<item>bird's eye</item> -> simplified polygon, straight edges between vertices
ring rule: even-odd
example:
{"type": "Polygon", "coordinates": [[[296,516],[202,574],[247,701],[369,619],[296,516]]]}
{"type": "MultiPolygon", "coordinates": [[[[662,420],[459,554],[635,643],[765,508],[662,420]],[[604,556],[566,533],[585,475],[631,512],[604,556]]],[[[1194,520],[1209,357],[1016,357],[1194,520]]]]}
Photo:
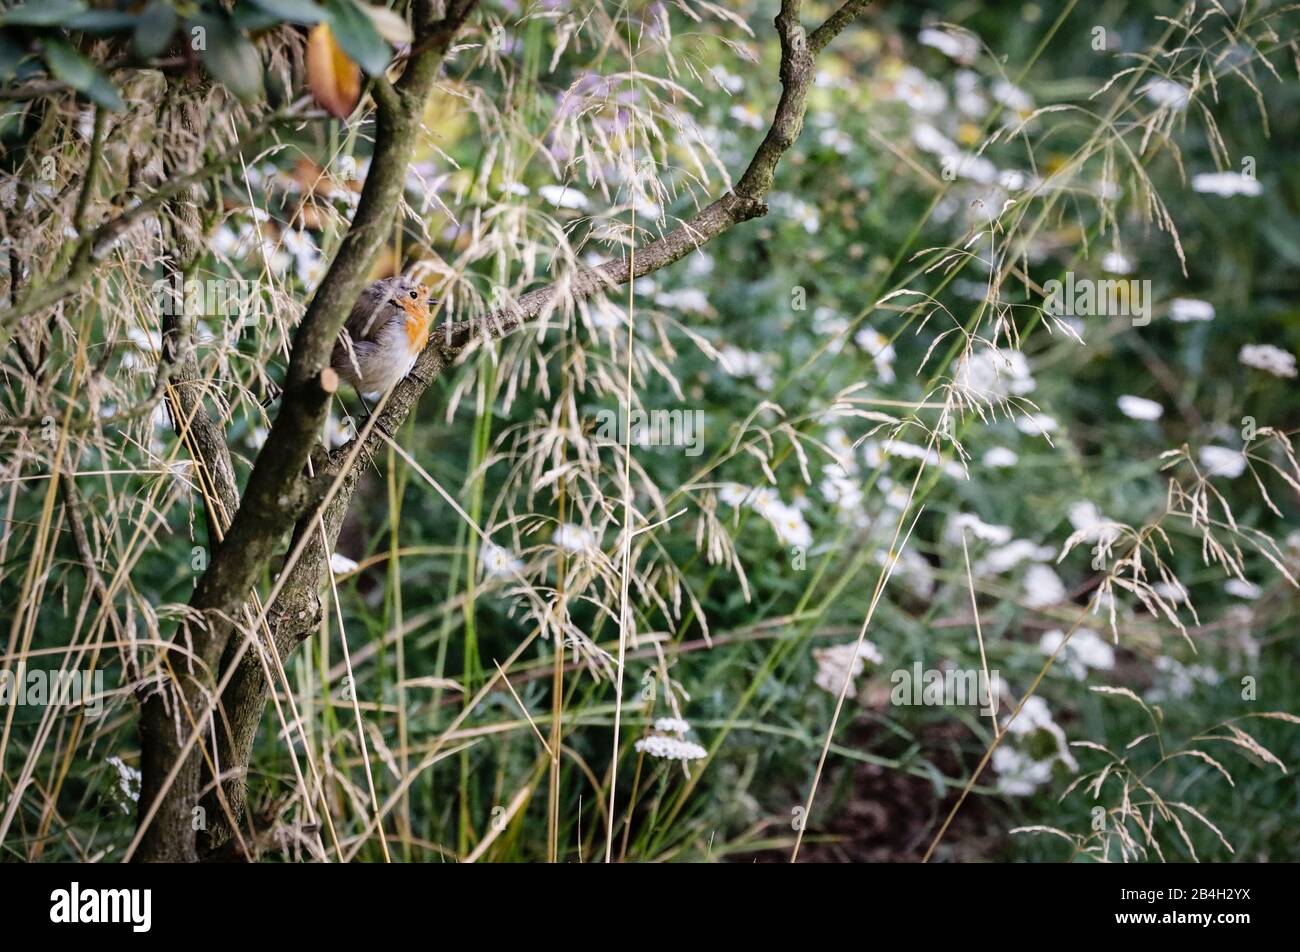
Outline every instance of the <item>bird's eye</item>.
{"type": "Polygon", "coordinates": [[[415,290],[411,290],[409,293],[410,298],[413,300],[417,300],[417,293],[415,290]]]}

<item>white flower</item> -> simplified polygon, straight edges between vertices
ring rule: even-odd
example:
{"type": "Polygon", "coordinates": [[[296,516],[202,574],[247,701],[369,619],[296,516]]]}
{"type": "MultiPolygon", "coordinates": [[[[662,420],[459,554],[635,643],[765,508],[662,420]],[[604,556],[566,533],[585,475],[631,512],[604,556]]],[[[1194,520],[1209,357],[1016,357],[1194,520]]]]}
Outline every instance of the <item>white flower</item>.
{"type": "MultiPolygon", "coordinates": [[[[138,802],[141,786],[142,775],[140,770],[124,763],[120,756],[112,755],[107,758],[107,762],[117,770],[119,790],[126,801],[138,802]]],[[[123,802],[123,811],[129,814],[133,811],[123,802]]]]}
{"type": "Polygon", "coordinates": [[[924,599],[932,595],[935,587],[935,581],[932,567],[925,557],[909,548],[905,548],[891,560],[882,552],[877,556],[876,561],[888,567],[892,577],[897,579],[916,597],[924,599]]]}
{"type": "Polygon", "coordinates": [[[709,73],[722,89],[733,94],[740,92],[743,88],[744,83],[741,77],[731,73],[719,66],[714,66],[709,69],[709,73]]]}
{"type": "Polygon", "coordinates": [[[1201,466],[1205,468],[1208,476],[1224,476],[1228,478],[1235,478],[1239,476],[1245,471],[1247,463],[1244,453],[1240,451],[1213,445],[1206,445],[1201,447],[1198,456],[1201,466]]]}
{"type": "Polygon", "coordinates": [[[1088,538],[1094,537],[1107,546],[1119,537],[1121,530],[1109,519],[1103,515],[1092,501],[1083,500],[1072,504],[1067,511],[1067,516],[1074,529],[1086,533],[1088,538]]]}
{"type": "Polygon", "coordinates": [[[852,439],[840,427],[831,427],[826,431],[825,440],[828,447],[835,457],[835,463],[840,475],[853,473],[857,471],[857,464],[854,458],[854,447],[852,439]]]}
{"type": "Polygon", "coordinates": [[[555,544],[569,551],[577,553],[590,552],[596,548],[596,538],[591,531],[581,526],[570,523],[561,523],[556,529],[553,535],[552,540],[555,544]]]}
{"type": "Polygon", "coordinates": [[[984,466],[992,468],[1010,468],[1017,465],[1019,458],[1015,452],[1005,447],[993,447],[984,453],[982,460],[984,466]]]}
{"type": "Polygon", "coordinates": [[[1154,667],[1166,677],[1166,687],[1157,687],[1147,692],[1146,696],[1153,701],[1162,701],[1169,697],[1181,699],[1189,696],[1193,693],[1197,682],[1214,685],[1221,681],[1221,675],[1214,669],[1205,665],[1194,665],[1188,666],[1171,657],[1163,655],[1155,659],[1154,667]]]}
{"type": "Polygon", "coordinates": [[[744,503],[752,491],[750,488],[737,483],[729,482],[720,486],[717,493],[719,500],[726,504],[737,508],[744,503]]]}
{"type": "Polygon", "coordinates": [[[878,373],[883,383],[892,383],[895,379],[893,364],[896,356],[894,348],[887,337],[872,327],[863,327],[856,332],[854,339],[858,346],[868,353],[872,358],[878,373]]]}
{"type": "Polygon", "coordinates": [[[1105,255],[1102,260],[1102,266],[1105,271],[1115,274],[1130,274],[1134,269],[1132,261],[1120,251],[1112,250],[1105,255]]]}
{"type": "Polygon", "coordinates": [[[1233,596],[1249,600],[1257,600],[1262,594],[1262,589],[1257,585],[1248,581],[1237,578],[1231,578],[1224,585],[1224,591],[1233,596]]]}
{"type": "Polygon", "coordinates": [[[674,717],[663,717],[655,720],[653,726],[655,731],[666,734],[675,734],[684,735],[690,731],[690,725],[686,720],[674,717]]]}
{"type": "Polygon", "coordinates": [[[1181,84],[1172,80],[1161,78],[1152,81],[1145,86],[1143,90],[1148,98],[1158,106],[1176,111],[1180,111],[1186,107],[1190,94],[1190,90],[1181,84]]]}
{"type": "Polygon", "coordinates": [[[1169,316],[1172,321],[1181,323],[1213,320],[1215,314],[1214,306],[1209,302],[1197,299],[1185,298],[1175,298],[1170,303],[1169,316]]]}
{"type": "Polygon", "coordinates": [[[1051,780],[1052,760],[1034,760],[1019,750],[1005,743],[995,748],[991,761],[993,768],[998,775],[997,790],[1011,796],[1030,796],[1038,787],[1051,780]]]}
{"type": "Polygon", "coordinates": [[[852,137],[842,130],[835,128],[822,130],[818,137],[819,143],[832,149],[838,154],[847,156],[854,152],[856,145],[852,137]]]}
{"type": "Polygon", "coordinates": [[[986,401],[994,397],[1021,396],[1035,390],[1036,383],[1030,373],[1027,359],[1019,350],[986,348],[979,352],[963,354],[959,361],[954,384],[986,401]]]}
{"type": "Polygon", "coordinates": [[[358,563],[354,560],[336,552],[330,556],[330,568],[333,575],[344,575],[358,570],[358,563]]]}
{"type": "Polygon", "coordinates": [[[1262,193],[1262,188],[1256,179],[1236,172],[1200,173],[1193,177],[1192,186],[1196,192],[1213,194],[1225,197],[1230,197],[1236,195],[1257,196],[1262,193]]]}
{"type": "Polygon", "coordinates": [[[1008,544],[989,550],[984,557],[978,560],[972,568],[973,575],[1002,574],[1024,561],[1049,561],[1055,554],[1055,550],[1049,546],[1040,546],[1028,540],[1014,540],[1008,544]]]}
{"type": "Polygon", "coordinates": [[[1024,578],[1024,602],[1027,607],[1038,609],[1058,604],[1064,600],[1067,594],[1064,584],[1055,571],[1046,565],[1034,564],[1027,569],[1024,578]]]}
{"type": "Polygon", "coordinates": [[[1250,344],[1242,347],[1239,353],[1239,362],[1246,366],[1266,371],[1278,377],[1293,378],[1297,376],[1296,356],[1270,344],[1250,344]]]}
{"type": "Polygon", "coordinates": [[[988,112],[988,102],[979,90],[980,78],[978,74],[968,69],[958,70],[954,78],[955,101],[958,108],[961,112],[972,118],[982,118],[988,112]]]}
{"type": "Polygon", "coordinates": [[[719,353],[719,362],[726,373],[732,377],[751,377],[760,389],[768,389],[774,386],[775,381],[771,371],[771,360],[767,355],[743,350],[732,345],[726,345],[719,353]]]}
{"type": "Polygon", "coordinates": [[[780,502],[769,508],[765,515],[780,541],[785,545],[806,548],[812,544],[812,533],[802,514],[797,508],[780,502]]]}
{"type": "Polygon", "coordinates": [[[941,85],[928,77],[917,68],[905,65],[894,85],[894,97],[918,112],[934,114],[944,111],[948,103],[947,93],[941,85]]]}
{"type": "Polygon", "coordinates": [[[769,200],[769,205],[772,210],[788,217],[803,227],[808,234],[815,234],[820,229],[820,215],[817,209],[811,204],[796,196],[789,193],[774,193],[769,200]]]}
{"type": "Polygon", "coordinates": [[[1027,93],[1004,79],[1000,79],[992,85],[991,91],[994,99],[1014,112],[1021,113],[1031,111],[1033,107],[1033,100],[1027,93]]]}
{"type": "MultiPolygon", "coordinates": [[[[1058,660],[1062,660],[1076,681],[1086,679],[1087,669],[1110,670],[1115,666],[1114,648],[1092,629],[1078,628],[1061,650],[1058,660]]],[[[1040,640],[1040,648],[1045,654],[1052,655],[1065,640],[1064,632],[1054,629],[1043,634],[1040,640]]]]}
{"type": "Polygon", "coordinates": [[[728,113],[731,118],[742,125],[754,129],[762,129],[765,124],[764,117],[751,107],[745,104],[737,104],[730,107],[728,113]]]}
{"type": "Polygon", "coordinates": [[[860,510],[863,499],[863,491],[861,485],[855,477],[840,475],[829,471],[823,478],[819,486],[819,490],[822,497],[826,502],[836,505],[839,509],[849,511],[860,510]]]}
{"type": "Polygon", "coordinates": [[[713,311],[705,292],[697,288],[680,288],[674,290],[662,292],[655,296],[655,304],[661,307],[703,314],[708,314],[713,311]]]}
{"type": "Polygon", "coordinates": [[[954,544],[960,544],[963,533],[967,531],[977,539],[999,545],[1004,545],[1010,541],[1013,533],[1010,527],[985,523],[973,513],[956,513],[949,519],[945,531],[945,539],[954,544]]]}
{"type": "Polygon", "coordinates": [[[884,441],[879,448],[884,455],[923,461],[928,465],[938,465],[940,461],[939,455],[932,449],[905,441],[889,439],[884,441]]]}
{"type": "Polygon", "coordinates": [[[568,186],[554,185],[546,185],[539,188],[539,194],[548,202],[558,208],[581,210],[587,209],[588,204],[588,197],[568,186]]]}
{"type": "Polygon", "coordinates": [[[816,685],[831,694],[838,697],[847,675],[849,680],[848,693],[850,697],[857,692],[852,680],[863,673],[867,661],[877,665],[883,663],[883,657],[876,646],[869,641],[864,640],[855,652],[855,643],[851,642],[812,650],[818,669],[813,680],[816,685]]]}
{"type": "Polygon", "coordinates": [[[524,567],[523,562],[506,549],[489,541],[483,543],[480,553],[480,558],[483,571],[490,577],[514,577],[520,574],[524,567]]]}
{"type": "Polygon", "coordinates": [[[1128,394],[1119,396],[1117,403],[1121,412],[1126,416],[1133,419],[1147,421],[1158,420],[1163,414],[1163,407],[1159,402],[1128,394]]]}
{"type": "Polygon", "coordinates": [[[918,32],[918,42],[936,49],[948,57],[961,63],[971,63],[978,57],[980,47],[978,39],[973,35],[964,31],[944,29],[926,28],[918,32]]]}
{"type": "Polygon", "coordinates": [[[961,152],[958,146],[929,123],[918,123],[913,130],[913,142],[922,150],[940,156],[950,156],[961,152]]]}
{"type": "Polygon", "coordinates": [[[701,759],[707,756],[707,751],[699,744],[678,738],[652,735],[641,739],[635,743],[635,749],[652,757],[673,760],[687,761],[701,759]]]}
{"type": "Polygon", "coordinates": [[[1044,414],[1032,414],[1016,419],[1016,428],[1028,436],[1041,436],[1054,431],[1058,428],[1057,420],[1044,414]]]}

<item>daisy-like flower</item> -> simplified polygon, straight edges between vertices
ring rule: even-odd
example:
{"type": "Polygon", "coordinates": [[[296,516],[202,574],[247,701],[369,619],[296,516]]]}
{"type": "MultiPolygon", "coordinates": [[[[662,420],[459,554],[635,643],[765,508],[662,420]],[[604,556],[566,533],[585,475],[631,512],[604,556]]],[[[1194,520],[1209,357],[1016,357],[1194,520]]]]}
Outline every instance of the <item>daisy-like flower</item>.
{"type": "Polygon", "coordinates": [[[893,364],[896,356],[894,348],[886,337],[874,328],[863,327],[854,334],[855,343],[871,356],[877,371],[883,383],[892,383],[895,379],[893,364]]]}
{"type": "Polygon", "coordinates": [[[485,542],[480,551],[480,558],[483,572],[490,577],[505,578],[512,578],[523,572],[524,563],[508,550],[491,542],[485,542]]]}
{"type": "Polygon", "coordinates": [[[718,499],[725,504],[737,508],[743,504],[752,492],[751,488],[732,482],[721,485],[717,492],[718,499]]]}
{"type": "Polygon", "coordinates": [[[635,744],[635,749],[652,757],[670,760],[678,760],[684,762],[701,759],[707,756],[707,751],[700,745],[694,742],[674,737],[652,735],[638,740],[635,744]]]}
{"type": "Polygon", "coordinates": [[[1007,396],[1022,396],[1034,390],[1036,383],[1029,370],[1028,360],[1019,350],[986,347],[981,351],[962,356],[959,362],[954,381],[957,386],[973,393],[983,400],[1007,396]]]}
{"type": "Polygon", "coordinates": [[[1169,316],[1172,321],[1181,323],[1209,321],[1215,317],[1215,308],[1210,302],[1191,298],[1175,298],[1169,304],[1169,316]]]}
{"type": "Polygon", "coordinates": [[[1117,403],[1120,410],[1125,416],[1135,420],[1152,421],[1160,419],[1163,414],[1163,406],[1155,401],[1140,397],[1126,394],[1119,397],[1117,403]]]}
{"type": "Polygon", "coordinates": [[[585,210],[589,204],[586,196],[569,186],[556,185],[552,184],[540,187],[538,191],[542,198],[555,207],[574,210],[585,210]]]}
{"type": "Polygon", "coordinates": [[[730,107],[728,113],[731,119],[742,125],[752,129],[762,129],[766,123],[763,116],[747,104],[737,104],[730,107]]]}
{"type": "Polygon", "coordinates": [[[1025,91],[1004,79],[999,79],[991,88],[992,95],[998,102],[1014,112],[1022,114],[1031,111],[1033,107],[1033,100],[1025,91]]]}
{"type": "Polygon", "coordinates": [[[813,539],[811,529],[807,524],[802,513],[796,508],[781,502],[771,507],[765,515],[779,539],[785,545],[806,548],[812,544],[813,539]]]}
{"type": "Polygon", "coordinates": [[[556,527],[552,540],[555,544],[569,551],[577,553],[583,553],[593,551],[596,545],[595,535],[589,530],[581,526],[570,523],[563,523],[556,527]]]}
{"type": "Polygon", "coordinates": [[[1242,365],[1268,372],[1281,378],[1293,378],[1297,376],[1297,364],[1295,355],[1270,344],[1250,344],[1242,347],[1239,353],[1239,360],[1242,365]]]}
{"type": "Polygon", "coordinates": [[[1192,186],[1195,192],[1213,194],[1223,197],[1230,197],[1238,195],[1257,196],[1262,193],[1262,187],[1255,178],[1235,172],[1199,173],[1193,177],[1192,186]]]}
{"type": "Polygon", "coordinates": [[[931,79],[914,66],[904,66],[894,85],[893,96],[918,112],[933,114],[942,112],[948,106],[948,96],[942,85],[931,79]]]}
{"type": "Polygon", "coordinates": [[[730,344],[719,351],[719,361],[724,371],[732,377],[750,377],[760,389],[770,389],[775,382],[770,365],[770,360],[767,355],[743,350],[730,344]]]}
{"type": "Polygon", "coordinates": [[[919,43],[936,49],[953,60],[963,64],[972,63],[978,56],[980,47],[978,39],[974,35],[967,32],[950,29],[926,28],[919,32],[917,38],[919,43]]]}
{"type": "Polygon", "coordinates": [[[880,448],[886,456],[923,461],[928,465],[939,465],[940,459],[939,454],[932,449],[905,441],[889,439],[884,441],[880,448]]]}
{"type": "Polygon", "coordinates": [[[1143,90],[1148,98],[1158,106],[1175,111],[1180,111],[1185,108],[1189,101],[1190,91],[1186,86],[1172,80],[1161,78],[1152,81],[1145,86],[1143,90]]]}
{"type": "Polygon", "coordinates": [[[1235,478],[1241,475],[1246,469],[1246,457],[1241,451],[1213,445],[1206,445],[1201,447],[1198,456],[1199,461],[1208,476],[1223,476],[1227,478],[1235,478]]]}

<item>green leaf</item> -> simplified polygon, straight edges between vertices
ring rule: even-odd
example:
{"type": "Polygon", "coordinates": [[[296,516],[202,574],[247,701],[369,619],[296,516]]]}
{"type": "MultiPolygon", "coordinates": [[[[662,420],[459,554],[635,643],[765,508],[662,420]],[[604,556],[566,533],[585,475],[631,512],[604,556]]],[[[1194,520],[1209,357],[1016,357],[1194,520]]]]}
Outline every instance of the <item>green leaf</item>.
{"type": "Polygon", "coordinates": [[[277,17],[249,4],[237,4],[230,14],[230,19],[235,28],[244,33],[249,34],[281,24],[281,20],[277,17]]]}
{"type": "Polygon", "coordinates": [[[0,81],[8,81],[15,76],[19,64],[27,54],[25,47],[15,38],[0,30],[0,81]]]}
{"type": "Polygon", "coordinates": [[[326,18],[327,12],[313,0],[248,0],[251,4],[273,15],[282,21],[304,24],[314,24],[326,18]]]}
{"type": "Polygon", "coordinates": [[[133,27],[136,21],[136,15],[121,11],[99,10],[89,10],[67,18],[60,25],[69,30],[98,34],[123,32],[133,27]]]}
{"type": "Polygon", "coordinates": [[[379,75],[386,69],[391,59],[391,49],[380,36],[370,17],[351,0],[326,0],[332,31],[340,47],[368,75],[379,75]]]}
{"type": "Polygon", "coordinates": [[[32,26],[54,26],[62,24],[65,20],[79,13],[85,12],[86,6],[82,0],[39,0],[0,13],[0,23],[7,25],[32,26]]]}
{"type": "Polygon", "coordinates": [[[187,23],[204,29],[206,48],[201,51],[202,62],[209,73],[243,101],[259,97],[263,91],[263,68],[259,55],[250,41],[244,36],[223,16],[211,14],[200,14],[190,18],[187,23]]]}
{"type": "Polygon", "coordinates": [[[166,0],[152,0],[140,14],[133,36],[133,46],[137,56],[143,59],[149,59],[159,55],[168,47],[176,31],[177,17],[175,11],[166,0]]]}
{"type": "Polygon", "coordinates": [[[42,42],[43,57],[52,75],[57,79],[86,96],[94,102],[112,111],[124,111],[125,104],[110,81],[92,62],[67,43],[46,37],[42,42]]]}

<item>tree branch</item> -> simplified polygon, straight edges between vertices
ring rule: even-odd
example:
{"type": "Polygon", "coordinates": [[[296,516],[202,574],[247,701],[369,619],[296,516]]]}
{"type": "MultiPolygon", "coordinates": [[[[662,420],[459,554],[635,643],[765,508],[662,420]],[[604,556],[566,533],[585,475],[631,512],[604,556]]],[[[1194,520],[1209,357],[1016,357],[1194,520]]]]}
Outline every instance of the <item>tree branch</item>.
{"type": "MultiPolygon", "coordinates": [[[[494,311],[480,321],[456,322],[435,333],[410,374],[395,388],[379,416],[376,429],[395,434],[426,389],[454,362],[455,356],[478,337],[502,337],[547,311],[669,266],[737,224],[767,214],[766,198],[778,162],[798,137],[815,71],[813,45],[798,22],[798,0],[784,0],[776,22],[782,49],[780,73],[783,89],[773,122],[737,186],[662,238],[636,250],[634,266],[625,259],[611,261],[523,295],[515,305],[494,311]]],[[[274,646],[282,658],[319,626],[321,611],[319,592],[322,578],[361,473],[382,446],[383,435],[374,431],[354,457],[355,440],[331,453],[322,474],[332,479],[342,474],[342,482],[323,513],[312,512],[295,526],[294,544],[307,532],[310,536],[297,563],[285,566],[288,577],[275,606],[274,646]]],[[[222,697],[223,708],[232,725],[232,744],[220,737],[220,762],[246,768],[269,690],[260,663],[245,657],[222,697]]],[[[868,6],[866,0],[849,0],[813,34],[819,51],[868,6]]],[[[232,804],[245,802],[243,769],[225,793],[232,804]]]]}
{"type": "MultiPolygon", "coordinates": [[[[279,411],[251,472],[239,506],[196,586],[190,604],[203,619],[201,624],[185,624],[176,637],[189,643],[202,665],[187,672],[175,667],[180,682],[150,697],[141,715],[143,778],[139,814],[144,825],[138,856],[140,860],[196,859],[198,846],[187,819],[198,802],[199,763],[192,751],[175,777],[168,778],[187,744],[176,728],[173,703],[196,713],[195,723],[208,722],[214,682],[198,680],[197,670],[214,671],[245,657],[247,644],[230,636],[259,575],[271,564],[283,536],[296,524],[311,490],[302,476],[320,433],[339,377],[328,365],[335,341],[366,281],[396,217],[424,111],[445,53],[477,0],[451,3],[445,18],[428,23],[416,8],[416,32],[421,51],[410,59],[397,83],[377,85],[375,148],[354,219],[296,331],[279,411]]],[[[234,760],[226,753],[233,745],[250,745],[257,721],[249,725],[226,717],[233,729],[216,731],[217,763],[236,766],[237,803],[242,810],[246,755],[234,760]]],[[[217,850],[228,837],[229,825],[214,815],[214,827],[204,839],[205,849],[217,850]]],[[[232,681],[226,692],[234,706],[240,687],[232,681]]],[[[256,632],[244,632],[243,638],[256,638],[256,632]]]]}

